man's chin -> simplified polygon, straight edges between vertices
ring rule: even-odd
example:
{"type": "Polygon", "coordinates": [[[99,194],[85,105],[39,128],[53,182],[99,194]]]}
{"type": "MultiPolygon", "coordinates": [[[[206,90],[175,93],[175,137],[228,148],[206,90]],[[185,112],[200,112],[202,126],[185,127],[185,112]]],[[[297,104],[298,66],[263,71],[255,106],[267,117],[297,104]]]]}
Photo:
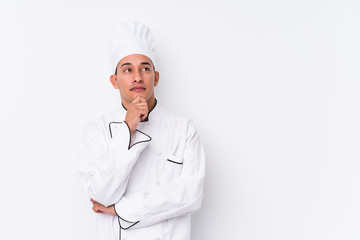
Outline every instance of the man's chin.
{"type": "Polygon", "coordinates": [[[146,95],[144,94],[138,93],[140,94],[136,94],[132,95],[131,100],[133,101],[137,98],[139,97],[145,99],[147,102],[148,99],[146,95]]]}
{"type": "Polygon", "coordinates": [[[133,99],[137,99],[135,98],[140,97],[146,99],[146,96],[143,94],[135,94],[133,99]]]}

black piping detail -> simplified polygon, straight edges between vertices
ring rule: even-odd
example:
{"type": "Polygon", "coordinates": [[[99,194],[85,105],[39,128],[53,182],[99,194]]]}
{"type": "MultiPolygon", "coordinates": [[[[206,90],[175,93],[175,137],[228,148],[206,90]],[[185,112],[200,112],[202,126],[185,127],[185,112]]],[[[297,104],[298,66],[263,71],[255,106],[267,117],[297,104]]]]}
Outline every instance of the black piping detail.
{"type": "Polygon", "coordinates": [[[130,148],[131,135],[129,125],[125,122],[127,121],[122,121],[124,122],[110,122],[109,125],[109,129],[111,138],[112,138],[111,123],[121,123],[119,124],[125,123],[126,124],[128,128],[130,138],[129,136],[129,138],[128,151],[130,148]]]}
{"type": "MultiPolygon", "coordinates": [[[[118,222],[120,227],[119,228],[119,240],[121,240],[121,227],[119,218],[118,217],[118,222]]],[[[115,207],[114,208],[115,210],[115,207]]]]}
{"type": "Polygon", "coordinates": [[[151,141],[152,139],[149,135],[137,129],[134,130],[137,131],[147,136],[148,138],[149,136],[149,140],[146,140],[137,142],[130,146],[131,140],[131,135],[130,128],[126,121],[122,121],[124,122],[110,122],[109,125],[109,129],[111,138],[112,138],[111,123],[121,123],[119,124],[125,123],[127,126],[129,133],[129,137],[130,135],[129,139],[128,150],[135,145],[139,143],[142,143],[151,141]]]}
{"type": "Polygon", "coordinates": [[[131,133],[130,128],[127,122],[125,121],[123,122],[127,125],[129,133],[129,137],[128,150],[132,147],[130,147],[131,139],[131,133]]]}
{"type": "Polygon", "coordinates": [[[115,205],[114,206],[114,210],[116,214],[118,217],[118,221],[120,228],[120,232],[121,230],[121,229],[126,230],[132,227],[138,223],[141,221],[138,221],[134,222],[128,221],[120,217],[116,210],[115,205]],[[126,228],[123,228],[120,223],[120,219],[124,221],[129,223],[133,223],[133,224],[126,228]]]}
{"type": "Polygon", "coordinates": [[[124,122],[110,122],[109,124],[109,128],[111,139],[112,137],[111,124],[112,123],[120,123],[120,124],[124,122]]]}
{"type": "Polygon", "coordinates": [[[124,103],[121,103],[122,107],[127,111],[126,107],[122,104],[124,103]]]}
{"type": "MultiPolygon", "coordinates": [[[[119,240],[121,240],[121,226],[119,218],[118,218],[119,230],[119,240]]],[[[115,203],[113,206],[115,212],[117,216],[119,217],[119,215],[118,215],[115,207],[115,203]]]]}
{"type": "Polygon", "coordinates": [[[153,110],[152,108],[150,112],[148,112],[147,120],[149,120],[149,116],[152,111],[154,110],[157,105],[157,100],[155,97],[155,104],[153,108],[153,110]]]}
{"type": "MultiPolygon", "coordinates": [[[[140,222],[138,221],[134,223],[133,224],[126,228],[123,228],[120,224],[121,229],[126,230],[132,227],[138,223],[140,222]]],[[[127,221],[120,217],[118,218],[120,219],[127,222],[127,221]]]]}
{"type": "Polygon", "coordinates": [[[177,164],[182,165],[183,163],[173,161],[169,159],[167,159],[167,161],[177,164]]]}
{"type": "Polygon", "coordinates": [[[130,142],[129,145],[129,149],[135,145],[139,143],[142,143],[151,141],[152,139],[149,135],[137,129],[134,130],[137,131],[147,136],[148,138],[149,136],[149,140],[146,140],[137,142],[130,146],[130,142]]]}

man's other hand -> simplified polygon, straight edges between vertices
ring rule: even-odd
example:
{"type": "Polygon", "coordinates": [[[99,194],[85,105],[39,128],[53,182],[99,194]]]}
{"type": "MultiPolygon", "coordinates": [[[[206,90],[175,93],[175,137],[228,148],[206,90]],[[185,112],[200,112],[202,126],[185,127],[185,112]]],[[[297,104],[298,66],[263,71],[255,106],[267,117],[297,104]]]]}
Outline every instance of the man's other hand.
{"type": "Polygon", "coordinates": [[[92,208],[95,213],[104,213],[114,215],[116,216],[115,210],[114,209],[114,205],[108,206],[110,207],[105,207],[105,206],[99,203],[92,199],[89,200],[92,202],[93,206],[92,208]]]}

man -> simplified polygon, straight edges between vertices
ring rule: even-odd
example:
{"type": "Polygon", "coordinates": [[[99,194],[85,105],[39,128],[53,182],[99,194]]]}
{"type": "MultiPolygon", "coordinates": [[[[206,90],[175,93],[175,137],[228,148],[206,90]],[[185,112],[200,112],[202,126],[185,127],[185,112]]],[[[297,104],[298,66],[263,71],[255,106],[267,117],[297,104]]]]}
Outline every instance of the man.
{"type": "Polygon", "coordinates": [[[82,181],[93,205],[93,209],[98,215],[96,239],[107,240],[117,239],[128,240],[153,240],[157,239],[180,240],[190,240],[190,214],[199,209],[203,198],[203,187],[205,172],[205,160],[202,146],[197,132],[192,122],[177,116],[165,110],[158,105],[154,95],[154,89],[159,81],[159,73],[155,71],[156,67],[154,52],[154,42],[148,28],[143,24],[132,22],[126,22],[114,28],[111,40],[111,55],[115,74],[111,75],[110,80],[114,88],[119,90],[122,103],[120,109],[97,118],[89,123],[84,131],[81,148],[79,170],[82,181]]]}

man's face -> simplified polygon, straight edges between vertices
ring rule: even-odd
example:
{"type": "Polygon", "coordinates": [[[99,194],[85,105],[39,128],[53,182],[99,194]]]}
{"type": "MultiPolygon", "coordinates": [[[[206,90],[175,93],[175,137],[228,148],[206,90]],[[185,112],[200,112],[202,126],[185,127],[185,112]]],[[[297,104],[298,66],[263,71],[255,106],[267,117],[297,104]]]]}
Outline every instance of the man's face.
{"type": "Polygon", "coordinates": [[[145,98],[148,102],[154,100],[154,87],[157,86],[159,79],[159,73],[154,71],[153,63],[149,58],[143,55],[138,54],[135,54],[124,57],[118,64],[117,69],[117,74],[111,75],[110,80],[115,89],[119,89],[122,101],[125,106],[130,103],[138,96],[145,98]]]}

